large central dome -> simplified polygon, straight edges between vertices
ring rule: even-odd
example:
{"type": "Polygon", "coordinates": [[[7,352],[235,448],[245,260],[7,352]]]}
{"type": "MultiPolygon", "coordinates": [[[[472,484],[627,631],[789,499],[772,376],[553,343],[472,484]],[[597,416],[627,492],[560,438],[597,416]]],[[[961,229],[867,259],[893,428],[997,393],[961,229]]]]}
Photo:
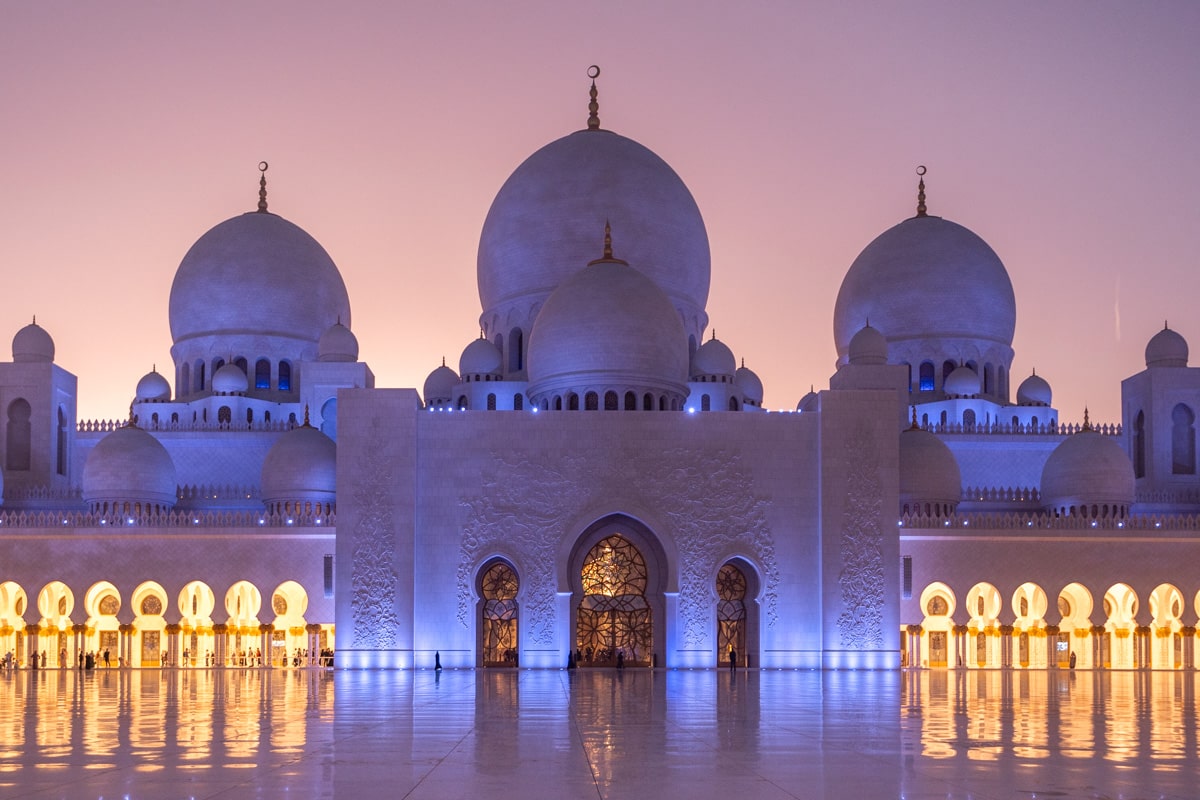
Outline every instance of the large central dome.
{"type": "Polygon", "coordinates": [[[557,140],[538,150],[517,168],[497,194],[483,226],[477,261],[478,286],[484,315],[516,310],[526,314],[544,301],[556,287],[594,257],[596,232],[608,219],[621,234],[623,256],[658,285],[682,315],[689,333],[699,335],[707,321],[704,314],[710,284],[710,254],[705,225],[692,195],[674,170],[653,152],[630,139],[605,130],[583,130],[557,140]]]}
{"type": "Polygon", "coordinates": [[[338,269],[322,246],[301,228],[274,214],[252,211],[222,222],[203,235],[185,255],[175,275],[169,299],[170,328],[175,345],[200,337],[223,337],[245,335],[280,337],[314,344],[333,323],[350,326],[350,310],[347,290],[338,269]]]}

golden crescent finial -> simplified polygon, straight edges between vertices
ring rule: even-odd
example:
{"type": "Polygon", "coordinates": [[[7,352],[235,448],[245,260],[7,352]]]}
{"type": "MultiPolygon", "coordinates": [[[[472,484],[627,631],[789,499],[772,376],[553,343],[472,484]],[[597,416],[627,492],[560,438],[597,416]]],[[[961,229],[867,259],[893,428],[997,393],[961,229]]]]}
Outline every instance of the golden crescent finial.
{"type": "Polygon", "coordinates": [[[268,209],[267,202],[267,194],[265,174],[270,165],[265,161],[260,161],[258,167],[260,171],[260,182],[258,208],[256,209],[261,213],[267,213],[268,209]]]}
{"type": "Polygon", "coordinates": [[[590,91],[589,114],[587,125],[588,130],[598,130],[600,126],[600,122],[598,114],[598,93],[595,80],[600,74],[600,66],[593,65],[588,68],[587,73],[588,77],[592,79],[590,91]]]}
{"type": "Polygon", "coordinates": [[[923,178],[927,171],[926,166],[921,165],[916,168],[916,173],[919,177],[917,213],[916,217],[923,217],[927,216],[927,212],[925,190],[925,186],[923,178]]]}

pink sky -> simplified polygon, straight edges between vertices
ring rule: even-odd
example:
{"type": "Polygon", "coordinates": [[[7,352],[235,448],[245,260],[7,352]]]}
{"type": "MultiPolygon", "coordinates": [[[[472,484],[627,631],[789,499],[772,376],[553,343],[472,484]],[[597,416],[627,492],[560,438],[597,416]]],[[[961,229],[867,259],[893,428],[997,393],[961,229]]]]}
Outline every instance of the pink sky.
{"type": "Polygon", "coordinates": [[[1119,420],[1120,380],[1144,367],[1144,344],[1165,320],[1200,348],[1200,274],[1194,230],[1200,215],[1200,5],[1193,3],[930,3],[662,2],[558,3],[540,3],[136,3],[6,3],[0,34],[0,109],[5,123],[0,162],[0,266],[6,279],[0,335],[7,338],[35,314],[57,343],[57,363],[79,375],[81,418],[124,418],[137,381],[154,364],[173,381],[166,303],[174,273],[188,247],[212,225],[256,206],[258,160],[270,161],[270,208],[316,236],[338,264],[350,292],[354,329],[380,386],[419,386],[444,355],[451,366],[479,330],[475,259],[479,231],[491,200],[510,172],[535,149],[586,124],[587,65],[600,64],[601,124],[655,149],[688,183],[705,217],[714,258],[709,327],[763,378],[769,408],[792,408],[811,385],[825,386],[833,368],[832,312],[841,278],[860,250],[879,233],[915,212],[915,166],[926,163],[930,212],[968,226],[990,243],[1008,267],[1018,301],[1013,386],[1034,368],[1051,382],[1063,420],[1119,420]]]}

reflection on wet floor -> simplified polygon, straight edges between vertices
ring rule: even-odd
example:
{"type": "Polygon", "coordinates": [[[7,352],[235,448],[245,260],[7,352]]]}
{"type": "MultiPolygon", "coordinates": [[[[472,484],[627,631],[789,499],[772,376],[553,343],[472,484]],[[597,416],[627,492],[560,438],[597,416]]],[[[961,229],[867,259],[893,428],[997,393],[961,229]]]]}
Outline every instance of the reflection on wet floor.
{"type": "Polygon", "coordinates": [[[1058,671],[766,672],[611,670],[562,671],[332,672],[320,670],[197,670],[0,672],[0,797],[65,796],[209,797],[224,792],[269,797],[391,796],[440,798],[516,795],[526,798],[722,797],[892,797],[1200,797],[1195,673],[1058,671]]]}

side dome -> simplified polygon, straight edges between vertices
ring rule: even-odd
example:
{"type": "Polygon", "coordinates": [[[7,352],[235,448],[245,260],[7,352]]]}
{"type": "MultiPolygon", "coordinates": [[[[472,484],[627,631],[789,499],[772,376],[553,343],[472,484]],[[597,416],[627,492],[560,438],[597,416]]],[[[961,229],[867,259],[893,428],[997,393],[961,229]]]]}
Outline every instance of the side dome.
{"type": "Polygon", "coordinates": [[[262,467],[261,487],[263,502],[271,512],[316,513],[322,510],[314,507],[320,505],[327,512],[336,501],[336,445],[332,439],[307,423],[281,436],[268,452],[262,467]]]}
{"type": "Polygon", "coordinates": [[[476,375],[499,375],[502,370],[502,356],[496,345],[484,338],[477,338],[467,345],[460,358],[459,367],[459,374],[463,376],[476,375]]]}
{"type": "Polygon", "coordinates": [[[591,390],[599,395],[609,391],[657,395],[660,407],[680,409],[688,394],[689,355],[687,337],[678,313],[666,296],[646,275],[622,261],[608,258],[593,262],[567,280],[546,300],[531,330],[528,349],[529,398],[549,409],[551,396],[584,395],[591,390]]]}
{"type": "Polygon", "coordinates": [[[23,327],[15,334],[12,343],[12,353],[13,361],[19,363],[53,363],[55,354],[55,347],[53,339],[46,330],[37,325],[36,320],[30,324],[23,327]]]}
{"type": "Polygon", "coordinates": [[[814,389],[810,389],[810,391],[804,395],[798,403],[796,410],[802,412],[810,412],[816,410],[819,398],[814,389]]]}
{"type": "Polygon", "coordinates": [[[582,130],[546,144],[517,167],[498,192],[484,222],[478,250],[477,275],[479,293],[485,319],[491,315],[528,314],[595,255],[596,225],[607,217],[621,233],[621,254],[660,288],[689,323],[687,332],[698,339],[706,323],[705,309],[710,285],[710,252],[706,229],[696,202],[682,180],[666,162],[638,142],[606,130],[582,130]]]}
{"type": "Polygon", "coordinates": [[[218,394],[245,394],[248,390],[248,378],[245,372],[234,363],[225,363],[212,375],[211,386],[213,391],[218,394]]]}
{"type": "Polygon", "coordinates": [[[453,389],[461,382],[457,373],[444,363],[429,374],[424,383],[422,396],[427,406],[434,406],[445,403],[449,403],[452,399],[453,389]]]}
{"type": "Polygon", "coordinates": [[[1052,393],[1050,384],[1035,371],[1020,384],[1017,391],[1017,404],[1023,406],[1050,406],[1052,402],[1052,393]]]}
{"type": "Polygon", "coordinates": [[[1131,462],[1115,439],[1095,432],[1085,423],[1084,429],[1065,438],[1048,457],[1042,472],[1040,492],[1044,509],[1064,515],[1097,516],[1102,517],[1125,516],[1135,500],[1135,480],[1131,462]]]}
{"type": "Polygon", "coordinates": [[[965,227],[935,216],[919,216],[903,221],[880,235],[857,256],[842,282],[834,310],[834,336],[840,363],[844,363],[851,339],[866,318],[884,332],[892,349],[891,358],[916,363],[921,359],[945,359],[976,358],[1010,365],[1017,310],[1011,281],[1001,260],[985,241],[965,227]]]}
{"type": "Polygon", "coordinates": [[[298,226],[272,213],[249,212],[222,222],[201,236],[185,255],[175,275],[169,298],[170,329],[176,349],[193,340],[208,340],[215,345],[238,335],[271,337],[315,346],[328,327],[337,320],[350,324],[350,307],[346,287],[334,262],[316,240],[298,226]]]}
{"type": "Polygon", "coordinates": [[[135,510],[132,506],[142,504],[145,511],[155,507],[173,508],[177,499],[177,485],[176,468],[168,451],[154,436],[134,425],[127,425],[113,431],[98,441],[86,458],[82,476],[82,498],[94,512],[128,513],[135,510]]]}
{"type": "Polygon", "coordinates": [[[935,435],[927,431],[914,427],[901,432],[899,456],[899,494],[902,513],[942,515],[952,513],[959,503],[962,493],[961,471],[950,448],[935,435]]]}
{"type": "Polygon", "coordinates": [[[737,369],[736,360],[731,350],[722,342],[716,339],[715,334],[712,338],[700,346],[692,356],[690,372],[692,376],[733,376],[737,369]]]}
{"type": "Polygon", "coordinates": [[[1164,329],[1155,334],[1148,343],[1145,350],[1146,367],[1187,367],[1189,351],[1187,342],[1182,335],[1164,326],[1164,329]]]}
{"type": "Polygon", "coordinates": [[[171,399],[171,387],[166,378],[154,369],[139,380],[135,392],[135,402],[165,402],[171,399]]]}
{"type": "Polygon", "coordinates": [[[734,376],[735,384],[741,392],[746,403],[755,406],[761,407],[764,397],[764,389],[761,378],[752,370],[742,364],[736,371],[734,376]]]}
{"type": "Polygon", "coordinates": [[[359,343],[353,332],[338,321],[331,326],[322,334],[318,344],[317,360],[324,362],[357,362],[359,353],[359,343]]]}
{"type": "Polygon", "coordinates": [[[879,330],[873,327],[868,323],[856,333],[851,339],[847,349],[848,362],[852,364],[867,365],[883,365],[887,363],[888,357],[888,346],[886,338],[879,330]]]}
{"type": "Polygon", "coordinates": [[[981,382],[978,373],[966,365],[960,365],[947,376],[944,383],[944,393],[951,396],[970,397],[978,395],[981,390],[981,382]]]}

